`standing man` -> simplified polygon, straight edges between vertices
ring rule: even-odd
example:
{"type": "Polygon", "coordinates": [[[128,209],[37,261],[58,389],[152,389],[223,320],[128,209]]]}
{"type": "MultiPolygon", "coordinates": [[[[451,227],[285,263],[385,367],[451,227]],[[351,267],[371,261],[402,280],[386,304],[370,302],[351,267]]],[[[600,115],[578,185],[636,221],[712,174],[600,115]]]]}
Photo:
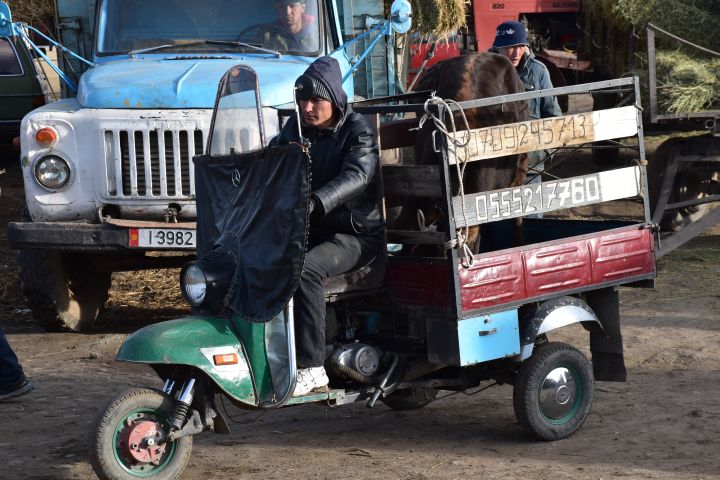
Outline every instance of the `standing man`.
{"type": "Polygon", "coordinates": [[[0,401],[11,398],[23,395],[29,392],[33,389],[33,385],[26,377],[16,355],[8,343],[4,332],[0,331],[0,401]]]}
{"type": "MultiPolygon", "coordinates": [[[[543,63],[536,59],[529,47],[527,31],[523,23],[515,21],[507,21],[502,23],[497,27],[495,39],[491,50],[508,58],[515,67],[520,78],[524,83],[526,91],[532,91],[553,88],[548,69],[543,63]]],[[[547,96],[528,100],[529,114],[532,120],[562,115],[556,96],[547,96]]],[[[544,169],[543,161],[546,155],[543,151],[530,153],[529,163],[531,169],[538,173],[530,182],[536,183],[541,181],[540,174],[544,169]]]]}
{"type": "MultiPolygon", "coordinates": [[[[294,396],[305,395],[314,389],[328,385],[329,381],[323,366],[325,355],[325,320],[326,310],[323,280],[365,265],[378,255],[385,255],[384,222],[377,203],[378,188],[377,184],[378,146],[374,132],[363,116],[352,111],[342,87],[342,78],[338,62],[333,57],[321,57],[312,63],[296,83],[302,133],[310,142],[311,171],[310,232],[303,271],[294,298],[294,305],[298,375],[294,396]]],[[[278,136],[271,143],[276,145],[299,141],[297,119],[291,116],[278,136]]]]}

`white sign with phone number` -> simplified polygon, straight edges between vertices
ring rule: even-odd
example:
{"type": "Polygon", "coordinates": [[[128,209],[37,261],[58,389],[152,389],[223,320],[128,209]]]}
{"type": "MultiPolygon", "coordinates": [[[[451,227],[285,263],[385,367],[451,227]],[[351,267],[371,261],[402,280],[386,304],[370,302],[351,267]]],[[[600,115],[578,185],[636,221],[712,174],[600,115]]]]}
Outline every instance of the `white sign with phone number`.
{"type": "Polygon", "coordinates": [[[465,212],[463,216],[462,197],[453,197],[454,216],[457,228],[551,211],[636,196],[641,193],[641,168],[636,166],[596,173],[592,174],[498,190],[464,196],[465,212]]]}

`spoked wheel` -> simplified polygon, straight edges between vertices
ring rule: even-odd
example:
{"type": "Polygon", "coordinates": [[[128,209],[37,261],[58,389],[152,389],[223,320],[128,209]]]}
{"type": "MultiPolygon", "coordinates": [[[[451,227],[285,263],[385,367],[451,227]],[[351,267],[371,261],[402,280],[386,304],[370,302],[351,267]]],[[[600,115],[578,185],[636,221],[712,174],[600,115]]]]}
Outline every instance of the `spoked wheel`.
{"type": "Polygon", "coordinates": [[[400,411],[418,409],[422,408],[434,401],[438,394],[438,390],[434,388],[422,387],[424,388],[414,388],[398,390],[382,399],[383,403],[392,409],[400,411]]]}
{"type": "Polygon", "coordinates": [[[570,436],[581,427],[586,419],[591,407],[593,391],[593,373],[591,365],[585,356],[575,348],[565,343],[549,343],[536,347],[532,356],[523,363],[516,379],[513,397],[514,410],[519,423],[529,433],[543,440],[558,440],[570,436]]]}
{"type": "Polygon", "coordinates": [[[141,478],[150,478],[164,480],[178,479],[187,464],[192,450],[192,436],[185,436],[173,442],[164,439],[170,430],[170,421],[175,401],[170,397],[161,392],[148,389],[132,389],[124,392],[105,409],[98,419],[90,435],[89,454],[92,466],[98,477],[104,480],[125,480],[141,478]]]}

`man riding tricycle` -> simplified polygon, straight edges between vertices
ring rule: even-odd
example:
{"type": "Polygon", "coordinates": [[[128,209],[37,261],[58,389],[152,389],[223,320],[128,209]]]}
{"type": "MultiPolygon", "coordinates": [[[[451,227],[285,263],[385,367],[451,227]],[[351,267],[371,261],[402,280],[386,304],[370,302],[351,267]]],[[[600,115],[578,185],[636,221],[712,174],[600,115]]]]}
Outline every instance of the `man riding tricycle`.
{"type": "MultiPolygon", "coordinates": [[[[489,382],[514,384],[514,411],[523,429],[541,440],[559,440],[580,429],[590,411],[594,380],[625,380],[616,285],[650,279],[655,273],[652,232],[644,221],[578,228],[573,222],[559,226],[550,219],[536,218],[533,243],[469,255],[457,247],[457,229],[470,221],[464,207],[461,215],[453,209],[459,197],[452,197],[447,142],[438,147],[444,164],[423,171],[439,184],[437,197],[447,213],[436,232],[394,232],[411,244],[421,237],[439,239],[440,255],[418,256],[405,251],[388,255],[383,219],[384,192],[390,194],[396,174],[382,180],[375,133],[370,124],[347,104],[337,63],[327,57],[314,62],[295,84],[297,107],[275,139],[267,143],[255,71],[241,64],[229,70],[220,82],[206,154],[195,158],[195,181],[198,213],[197,260],[183,267],[180,286],[194,313],[184,318],[150,325],[129,336],[118,352],[117,360],[149,364],[165,384],[160,388],[134,388],[121,393],[103,410],[91,434],[90,455],[95,474],[104,479],[177,478],[188,463],[194,435],[206,431],[231,432],[215,400],[221,394],[238,407],[259,410],[315,402],[338,405],[361,401],[373,408],[378,400],[396,411],[422,408],[434,400],[440,390],[463,391],[489,382]],[[548,341],[546,332],[579,322],[590,332],[592,364],[579,349],[567,344],[548,341]]],[[[602,185],[624,183],[598,175],[567,180],[574,201],[580,198],[574,189],[584,187],[583,201],[608,199],[602,185]]],[[[528,191],[543,193],[548,183],[517,187],[517,195],[491,192],[473,205],[491,205],[494,198],[518,200],[523,208],[497,211],[499,217],[522,216],[528,191]]],[[[632,195],[644,195],[643,165],[620,169],[623,177],[633,173],[632,195]]],[[[476,223],[492,222],[492,213],[476,211],[476,223]]],[[[540,210],[559,209],[544,194],[540,210]]],[[[407,173],[403,182],[425,181],[407,173]]],[[[557,179],[553,191],[566,185],[557,179]]]]}

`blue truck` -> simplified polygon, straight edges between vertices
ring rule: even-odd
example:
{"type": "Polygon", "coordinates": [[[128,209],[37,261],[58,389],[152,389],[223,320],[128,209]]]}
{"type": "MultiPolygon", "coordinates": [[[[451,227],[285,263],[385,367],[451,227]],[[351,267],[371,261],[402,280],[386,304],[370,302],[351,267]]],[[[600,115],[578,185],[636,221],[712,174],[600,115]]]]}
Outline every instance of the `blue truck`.
{"type": "MultiPolygon", "coordinates": [[[[91,327],[102,311],[108,296],[112,271],[178,267],[194,254],[196,217],[192,157],[205,151],[219,78],[233,65],[243,63],[257,71],[268,139],[279,130],[277,107],[293,102],[293,82],[318,56],[333,55],[340,63],[349,97],[354,94],[352,69],[341,26],[340,6],[336,0],[265,1],[213,0],[198,2],[191,0],[59,0],[57,6],[60,43],[86,59],[63,54],[60,74],[65,77],[64,99],[34,110],[21,123],[21,158],[27,207],[22,221],[9,224],[8,235],[11,246],[19,250],[19,265],[23,291],[36,321],[47,328],[79,331],[91,327]]],[[[371,46],[393,34],[390,21],[380,22],[365,36],[371,46]]],[[[20,35],[20,29],[13,31],[8,5],[0,3],[0,21],[4,36],[20,35]]],[[[410,26],[407,12],[397,25],[410,26]]],[[[353,58],[359,66],[365,55],[353,58]]]]}

